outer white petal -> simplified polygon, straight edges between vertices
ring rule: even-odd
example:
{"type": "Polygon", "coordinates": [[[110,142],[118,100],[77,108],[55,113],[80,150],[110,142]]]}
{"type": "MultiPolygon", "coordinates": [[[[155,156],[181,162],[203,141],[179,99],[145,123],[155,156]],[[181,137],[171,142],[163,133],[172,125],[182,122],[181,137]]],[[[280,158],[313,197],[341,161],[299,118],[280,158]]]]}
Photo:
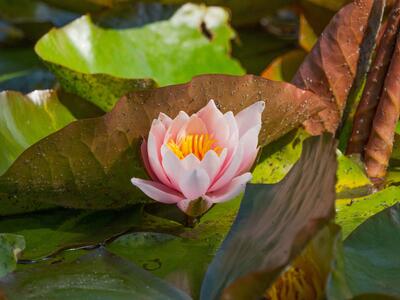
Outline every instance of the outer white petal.
{"type": "Polygon", "coordinates": [[[184,199],[183,195],[164,185],[158,182],[150,181],[137,178],[132,178],[131,180],[132,184],[138,187],[144,193],[149,197],[159,202],[165,203],[169,204],[176,203],[184,199]]]}
{"type": "Polygon", "coordinates": [[[239,133],[240,137],[244,135],[248,130],[256,126],[261,126],[262,122],[261,117],[265,107],[265,102],[263,101],[258,101],[238,113],[235,117],[239,129],[239,133]]]}
{"type": "Polygon", "coordinates": [[[237,196],[239,194],[243,191],[247,183],[251,180],[252,176],[249,172],[241,175],[235,178],[228,184],[222,188],[214,192],[207,193],[204,197],[207,200],[213,203],[218,203],[230,200],[237,196]]]}
{"type": "Polygon", "coordinates": [[[189,200],[193,200],[199,198],[204,195],[207,191],[210,184],[210,180],[206,172],[202,169],[197,168],[193,170],[186,173],[182,174],[179,180],[179,186],[180,190],[185,197],[185,198],[189,200]]]}

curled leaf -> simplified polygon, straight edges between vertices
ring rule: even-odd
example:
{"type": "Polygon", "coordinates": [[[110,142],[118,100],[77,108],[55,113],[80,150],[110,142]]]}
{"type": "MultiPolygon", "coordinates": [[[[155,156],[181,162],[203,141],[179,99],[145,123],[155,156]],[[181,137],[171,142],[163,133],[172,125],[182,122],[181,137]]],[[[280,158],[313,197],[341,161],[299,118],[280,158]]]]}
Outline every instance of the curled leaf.
{"type": "Polygon", "coordinates": [[[336,164],[335,143],[328,135],[305,140],[302,156],[283,181],[275,185],[248,185],[237,217],[228,235],[207,271],[202,288],[201,299],[257,299],[270,287],[292,259],[298,255],[317,232],[324,225],[333,217],[335,194],[334,189],[336,164]]]}
{"type": "Polygon", "coordinates": [[[314,118],[305,122],[306,130],[312,134],[319,134],[325,130],[334,133],[338,127],[346,102],[355,79],[362,77],[368,69],[369,61],[383,12],[384,1],[362,0],[357,0],[342,8],[334,17],[324,31],[313,49],[299,69],[292,82],[300,88],[310,90],[326,99],[328,108],[321,112],[314,118]]]}
{"type": "Polygon", "coordinates": [[[390,64],[385,81],[383,91],[373,121],[370,135],[365,150],[365,163],[368,176],[374,179],[382,179],[386,174],[386,170],[388,166],[390,157],[392,153],[395,130],[400,114],[400,99],[399,95],[400,91],[400,82],[398,78],[398,75],[400,71],[400,34],[397,34],[397,39],[394,52],[390,64]]]}
{"type": "Polygon", "coordinates": [[[400,1],[397,1],[388,19],[387,24],[382,37],[379,42],[377,50],[376,56],[371,67],[371,71],[368,75],[362,97],[357,107],[354,117],[352,133],[346,149],[346,154],[351,154],[355,153],[364,154],[364,150],[371,132],[371,128],[373,120],[379,101],[382,91],[384,83],[393,53],[397,34],[400,24],[400,1]]]}

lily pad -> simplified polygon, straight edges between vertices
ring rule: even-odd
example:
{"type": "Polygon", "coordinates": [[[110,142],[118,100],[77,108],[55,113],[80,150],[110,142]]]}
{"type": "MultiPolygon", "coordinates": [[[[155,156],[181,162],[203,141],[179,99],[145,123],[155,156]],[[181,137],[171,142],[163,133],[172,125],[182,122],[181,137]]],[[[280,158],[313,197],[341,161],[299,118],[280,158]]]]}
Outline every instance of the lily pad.
{"type": "Polygon", "coordinates": [[[343,236],[346,237],[358,226],[367,219],[373,215],[395,204],[400,201],[400,187],[393,186],[368,196],[359,198],[342,199],[337,201],[336,206],[337,213],[336,220],[337,223],[342,226],[343,232],[343,236]]]}
{"type": "Polygon", "coordinates": [[[17,263],[18,257],[25,247],[24,237],[20,235],[0,233],[0,278],[11,272],[15,270],[17,263]]]}
{"type": "Polygon", "coordinates": [[[380,294],[383,299],[398,299],[400,295],[400,259],[399,255],[400,241],[400,202],[390,207],[373,216],[360,225],[345,241],[342,255],[337,263],[340,268],[336,270],[336,275],[330,280],[329,299],[349,299],[355,297],[360,297],[356,299],[380,299],[380,294]]]}
{"type": "Polygon", "coordinates": [[[4,292],[7,298],[11,300],[16,299],[56,299],[60,300],[67,299],[83,299],[87,300],[102,299],[116,299],[120,300],[141,299],[163,299],[180,300],[185,299],[189,300],[190,298],[182,292],[134,264],[110,253],[101,248],[72,262],[64,263],[17,271],[13,276],[8,276],[0,280],[0,287],[4,292]]]}
{"type": "Polygon", "coordinates": [[[312,93],[300,90],[287,83],[269,81],[260,77],[250,76],[239,77],[222,75],[208,75],[195,78],[191,83],[146,91],[132,93],[121,99],[115,109],[103,117],[76,121],[59,131],[45,138],[25,151],[6,172],[0,179],[0,214],[7,214],[24,211],[27,207],[34,210],[33,200],[63,206],[77,208],[102,209],[123,207],[131,204],[150,201],[129,182],[132,177],[146,178],[139,151],[143,136],[147,135],[152,121],[161,111],[174,118],[181,109],[191,115],[206,105],[210,99],[214,99],[222,111],[232,111],[236,113],[253,103],[263,99],[266,103],[266,109],[262,118],[263,125],[260,136],[260,145],[264,145],[284,135],[322,108],[321,100],[312,93]]]}
{"type": "Polygon", "coordinates": [[[114,236],[122,233],[132,228],[140,222],[140,208],[128,208],[122,211],[115,210],[111,211],[87,211],[67,209],[54,209],[41,212],[5,217],[0,220],[0,225],[1,231],[16,234],[24,237],[26,242],[26,247],[20,258],[26,263],[38,261],[47,257],[53,256],[64,249],[73,248],[78,248],[84,246],[95,246],[114,236]]]}
{"type": "Polygon", "coordinates": [[[71,114],[59,101],[56,92],[49,90],[44,91],[35,91],[25,96],[19,92],[7,91],[0,93],[0,175],[4,173],[7,169],[23,151],[41,139],[65,126],[75,119],[71,114]]]}
{"type": "Polygon", "coordinates": [[[324,225],[333,217],[335,195],[334,191],[336,163],[335,150],[335,144],[329,136],[306,139],[301,159],[289,173],[282,182],[275,185],[248,185],[237,217],[228,235],[207,271],[202,287],[201,299],[218,299],[222,298],[255,299],[263,295],[294,257],[298,255],[317,232],[324,225]]]}
{"type": "Polygon", "coordinates": [[[244,71],[238,62],[229,57],[230,47],[230,40],[234,37],[234,33],[228,22],[228,13],[221,8],[200,6],[189,4],[184,6],[174,14],[170,20],[158,22],[139,28],[121,30],[103,29],[93,24],[89,16],[84,16],[62,28],[52,30],[37,42],[35,47],[36,53],[43,59],[58,78],[62,86],[68,91],[87,99],[106,111],[110,110],[121,96],[131,91],[154,87],[155,82],[161,86],[187,82],[195,75],[219,73],[237,75],[243,75],[244,71]]]}

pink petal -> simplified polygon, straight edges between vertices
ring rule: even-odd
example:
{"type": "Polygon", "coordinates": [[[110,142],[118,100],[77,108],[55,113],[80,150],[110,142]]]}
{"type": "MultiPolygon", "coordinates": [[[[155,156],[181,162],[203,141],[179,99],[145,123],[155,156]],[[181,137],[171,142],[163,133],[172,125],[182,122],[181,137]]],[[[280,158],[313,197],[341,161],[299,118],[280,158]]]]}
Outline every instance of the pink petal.
{"type": "Polygon", "coordinates": [[[161,162],[161,148],[163,140],[165,134],[165,130],[164,125],[157,119],[153,121],[149,134],[147,145],[148,156],[149,160],[149,164],[154,173],[161,182],[165,185],[170,186],[170,182],[165,173],[162,167],[161,162]]]}
{"type": "Polygon", "coordinates": [[[141,145],[141,152],[142,160],[144,164],[146,171],[153,181],[158,181],[157,176],[156,176],[151,168],[148,156],[147,145],[146,139],[145,141],[144,139],[141,145]]]}
{"type": "Polygon", "coordinates": [[[210,180],[206,172],[202,169],[195,169],[187,173],[181,174],[181,179],[180,177],[179,184],[180,190],[185,197],[185,198],[189,200],[193,200],[198,198],[205,194],[210,184],[210,180]]]}
{"type": "Polygon", "coordinates": [[[235,197],[243,191],[247,183],[251,180],[252,176],[249,172],[241,175],[233,179],[229,184],[218,190],[210,193],[208,193],[203,197],[207,200],[213,203],[218,203],[222,202],[227,201],[234,198],[235,197]]]}
{"type": "Polygon", "coordinates": [[[185,112],[181,111],[179,113],[171,123],[165,135],[164,142],[164,144],[168,142],[171,139],[176,140],[177,135],[178,133],[182,128],[189,120],[189,117],[185,112]]]}
{"type": "Polygon", "coordinates": [[[186,172],[186,171],[181,160],[169,149],[164,145],[163,148],[163,153],[162,164],[165,171],[172,184],[175,189],[179,190],[179,179],[182,174],[186,172]]]}
{"type": "Polygon", "coordinates": [[[245,151],[244,151],[242,160],[238,173],[247,172],[252,166],[257,156],[258,150],[257,145],[258,147],[258,137],[261,127],[262,126],[256,126],[250,129],[241,137],[239,142],[245,151]]]}
{"type": "Polygon", "coordinates": [[[244,149],[240,144],[238,148],[237,146],[237,150],[232,157],[232,158],[230,162],[225,168],[221,170],[218,178],[214,184],[213,184],[209,190],[210,192],[215,191],[221,188],[225,185],[229,183],[237,175],[242,161],[244,149]]]}
{"type": "MultiPolygon", "coordinates": [[[[198,200],[199,199],[192,200],[184,199],[186,200],[179,201],[177,204],[178,208],[182,210],[185,214],[196,217],[203,214],[205,212],[212,206],[212,203],[209,201],[204,199],[198,200]],[[202,205],[201,210],[199,210],[197,209],[196,211],[191,207],[194,201],[202,201],[202,205]]],[[[198,207],[199,206],[195,207],[198,208],[198,207]]]]}
{"type": "Polygon", "coordinates": [[[257,126],[261,126],[261,119],[262,113],[265,107],[265,102],[263,101],[258,101],[245,109],[241,111],[235,116],[239,130],[239,133],[240,137],[244,135],[249,129],[254,127],[257,126]]]}
{"type": "Polygon", "coordinates": [[[210,100],[207,105],[198,112],[197,115],[204,123],[207,128],[209,134],[212,134],[214,138],[218,140],[219,143],[223,143],[228,138],[229,134],[229,129],[227,124],[222,113],[215,104],[214,100],[210,100]]]}
{"type": "Polygon", "coordinates": [[[227,154],[227,149],[223,149],[223,150],[219,156],[218,155],[215,151],[208,151],[200,163],[200,167],[206,171],[210,180],[211,184],[213,182],[215,178],[218,174],[222,166],[224,161],[227,154]]]}
{"type": "Polygon", "coordinates": [[[157,182],[135,178],[131,179],[132,184],[136,186],[144,193],[149,197],[159,202],[170,204],[172,203],[176,203],[184,199],[184,198],[181,194],[162,184],[157,182]]]}
{"type": "Polygon", "coordinates": [[[172,119],[168,116],[165,114],[161,112],[158,117],[158,120],[163,124],[166,129],[167,129],[171,126],[172,122],[172,119]]]}
{"type": "Polygon", "coordinates": [[[208,132],[207,128],[202,120],[195,114],[191,116],[188,122],[184,125],[178,133],[177,137],[177,141],[181,140],[181,139],[186,137],[187,135],[194,134],[207,134],[208,132]]]}
{"type": "Polygon", "coordinates": [[[200,160],[192,153],[191,153],[185,157],[182,161],[182,163],[185,169],[191,171],[197,168],[200,168],[200,164],[201,164],[200,160]]]}

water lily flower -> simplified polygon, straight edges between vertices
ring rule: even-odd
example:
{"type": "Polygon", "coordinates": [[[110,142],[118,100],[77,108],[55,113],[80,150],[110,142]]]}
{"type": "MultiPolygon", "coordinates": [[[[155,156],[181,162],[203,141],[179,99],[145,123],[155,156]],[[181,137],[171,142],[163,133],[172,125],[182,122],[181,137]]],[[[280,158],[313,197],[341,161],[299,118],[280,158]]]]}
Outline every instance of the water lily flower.
{"type": "Polygon", "coordinates": [[[208,104],[196,113],[190,116],[181,111],[174,120],[162,113],[153,121],[147,141],[142,142],[141,152],[144,164],[152,180],[146,180],[138,178],[132,178],[132,183],[139,188],[148,196],[157,201],[168,204],[175,204],[188,215],[194,217],[201,215],[211,207],[213,203],[218,203],[230,200],[242,192],[246,184],[252,177],[249,171],[258,155],[258,137],[261,127],[261,116],[265,106],[264,101],[259,101],[244,109],[235,116],[231,111],[224,114],[218,109],[214,101],[210,100],[208,104]]]}

